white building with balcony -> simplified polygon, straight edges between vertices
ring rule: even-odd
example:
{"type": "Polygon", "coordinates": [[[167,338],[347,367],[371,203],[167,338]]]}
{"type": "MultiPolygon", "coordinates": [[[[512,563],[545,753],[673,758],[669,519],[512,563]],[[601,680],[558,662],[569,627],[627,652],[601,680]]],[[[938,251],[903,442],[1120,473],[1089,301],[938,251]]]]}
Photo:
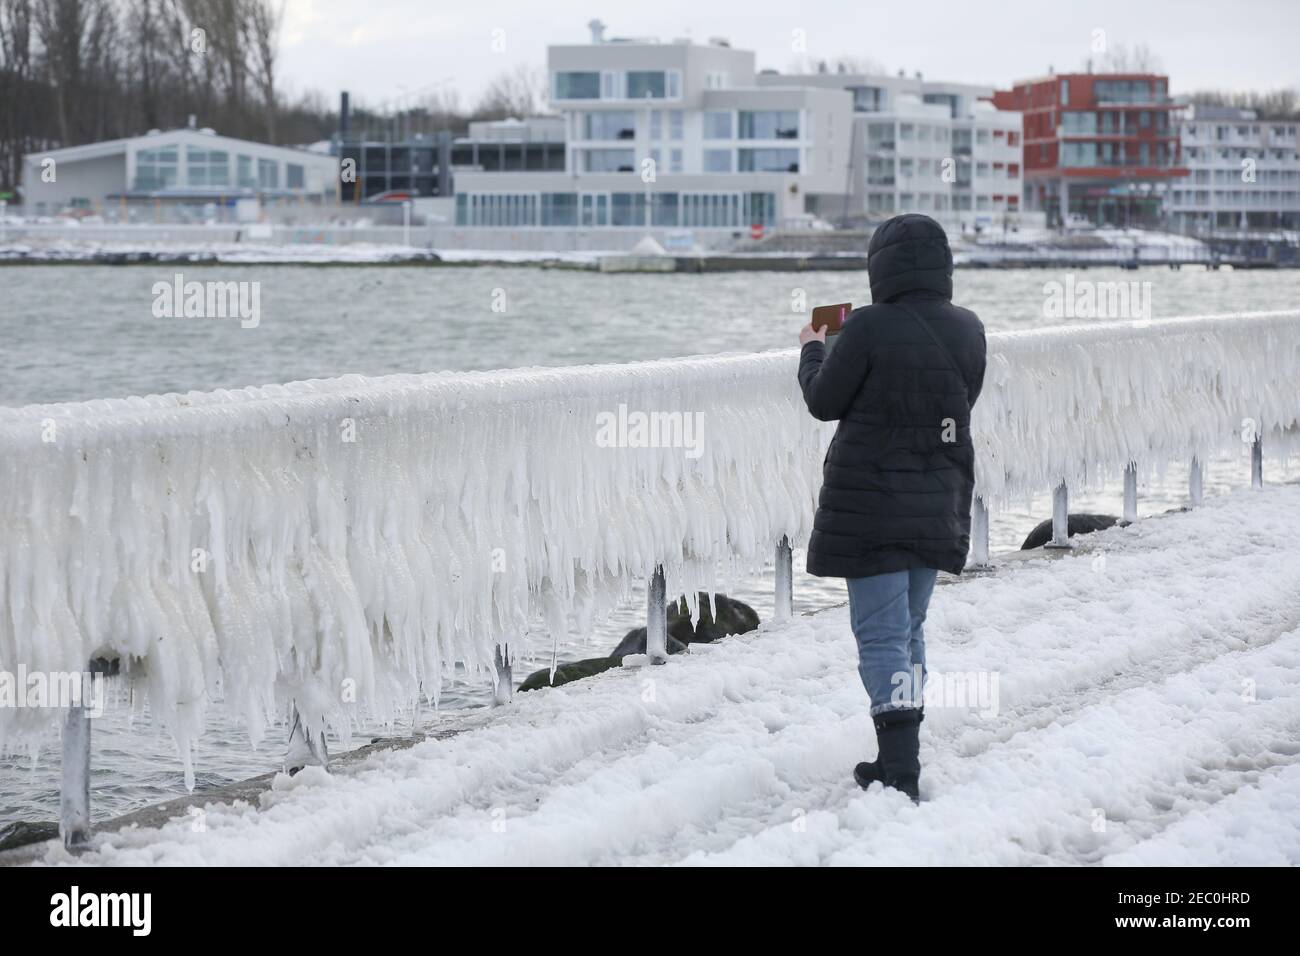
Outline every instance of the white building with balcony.
{"type": "Polygon", "coordinates": [[[232,205],[240,199],[333,201],[338,193],[339,159],[331,155],[225,137],[205,129],[181,128],[114,140],[31,153],[25,156],[21,189],[25,209],[36,215],[54,214],[66,209],[102,210],[106,204],[232,205]]]}
{"type": "Polygon", "coordinates": [[[831,72],[799,75],[764,74],[759,77],[760,86],[790,84],[847,90],[854,98],[854,144],[844,189],[849,217],[877,221],[900,213],[917,212],[932,216],[948,228],[969,229],[977,225],[987,227],[1018,217],[1022,192],[1022,114],[996,109],[988,100],[994,90],[990,87],[923,80],[922,76],[880,76],[831,72]]]}
{"type": "Polygon", "coordinates": [[[852,98],[846,90],[756,83],[754,53],[732,48],[720,38],[701,44],[685,40],[605,39],[601,23],[592,23],[592,43],[549,47],[550,104],[563,119],[566,145],[565,170],[499,172],[455,167],[457,225],[471,227],[564,227],[734,231],[773,226],[805,214],[844,192],[852,131],[852,98]]]}
{"type": "Polygon", "coordinates": [[[1254,111],[1224,107],[1191,105],[1180,118],[1179,128],[1182,159],[1190,174],[1171,188],[1165,212],[1174,227],[1187,232],[1247,229],[1300,228],[1300,160],[1296,122],[1259,120],[1254,111]]]}

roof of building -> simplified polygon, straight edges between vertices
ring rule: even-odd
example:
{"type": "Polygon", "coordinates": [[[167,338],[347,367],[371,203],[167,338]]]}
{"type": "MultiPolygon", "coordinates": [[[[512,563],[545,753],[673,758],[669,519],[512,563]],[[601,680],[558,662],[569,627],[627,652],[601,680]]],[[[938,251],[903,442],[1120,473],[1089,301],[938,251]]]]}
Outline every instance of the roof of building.
{"type": "Polygon", "coordinates": [[[95,159],[125,153],[130,143],[148,140],[169,140],[178,139],[206,142],[219,141],[231,144],[245,144],[266,149],[283,150],[321,158],[330,158],[317,152],[299,147],[264,143],[220,135],[209,129],[197,129],[189,127],[179,127],[166,130],[155,130],[134,136],[28,153],[25,160],[35,162],[52,157],[67,162],[95,159]]]}

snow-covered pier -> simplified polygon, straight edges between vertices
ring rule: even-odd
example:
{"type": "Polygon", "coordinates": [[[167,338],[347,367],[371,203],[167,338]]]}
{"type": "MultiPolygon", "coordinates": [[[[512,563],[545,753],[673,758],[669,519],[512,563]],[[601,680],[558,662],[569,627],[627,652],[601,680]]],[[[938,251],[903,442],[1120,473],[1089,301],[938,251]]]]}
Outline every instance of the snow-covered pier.
{"type": "MultiPolygon", "coordinates": [[[[240,390],[0,410],[0,669],[80,673],[90,661],[113,661],[173,733],[187,768],[189,742],[203,730],[205,701],[220,694],[258,734],[291,705],[314,740],[324,730],[345,736],[358,713],[389,715],[437,685],[458,661],[496,680],[499,647],[541,646],[651,580],[651,657],[662,628],[662,595],[718,589],[724,578],[785,560],[810,527],[826,430],[802,410],[791,351],[588,368],[340,379],[240,390]],[[602,442],[602,419],[626,409],[654,426],[602,442]],[[687,418],[703,427],[699,443],[684,441],[687,418]]],[[[605,845],[585,858],[689,859],[701,847],[761,852],[776,811],[804,837],[808,861],[826,859],[807,838],[825,811],[868,825],[840,790],[868,728],[840,614],[804,621],[777,620],[754,638],[726,642],[699,659],[592,682],[592,689],[547,691],[475,732],[379,759],[373,768],[337,781],[310,767],[266,801],[271,812],[236,823],[250,860],[264,859],[254,833],[283,821],[305,857],[313,844],[300,831],[351,818],[356,840],[334,831],[325,842],[358,859],[399,859],[408,842],[443,860],[459,859],[452,823],[498,791],[537,786],[528,810],[555,809],[527,842],[488,852],[465,830],[466,860],[547,847],[564,860],[565,833],[590,850],[591,802],[608,787],[605,845]],[[655,738],[656,706],[676,708],[665,718],[700,727],[681,751],[655,738]],[[744,756],[757,730],[781,752],[744,756]],[[665,803],[650,815],[641,798],[658,790],[665,803]],[[579,784],[604,761],[615,775],[579,784]],[[369,839],[390,826],[402,831],[388,844],[369,839]]],[[[1167,699],[1129,717],[1156,733],[1204,668],[1213,690],[1226,635],[1251,646],[1251,680],[1290,701],[1251,709],[1263,738],[1295,721],[1295,695],[1280,677],[1295,641],[1296,490],[1279,488],[1225,498],[1195,512],[1107,533],[1104,571],[1077,559],[1013,568],[945,590],[931,617],[938,658],[952,669],[1003,673],[1002,718],[980,725],[944,708],[926,726],[950,752],[926,763],[930,788],[965,782],[990,816],[1015,818],[1014,795],[963,754],[1010,760],[1017,734],[1050,732],[1056,692],[1101,709],[1081,739],[1108,741],[1129,762],[1160,792],[1152,739],[1117,738],[1111,707],[1152,682],[1170,682],[1167,699]],[[1179,576],[1151,579],[1153,566],[1179,576]]],[[[975,414],[978,512],[1029,492],[1054,487],[1063,519],[1070,489],[1092,485],[1251,445],[1259,480],[1264,456],[1293,451],[1300,421],[1300,310],[992,333],[985,390],[975,414]]],[[[81,765],[90,745],[74,710],[65,729],[65,840],[88,840],[81,765]]],[[[49,732],[57,711],[0,708],[0,743],[49,732]]],[[[1017,775],[1069,757],[1069,732],[1055,751],[1027,753],[1004,768],[1017,775]]],[[[1102,845],[1085,831],[1063,854],[1083,858],[1102,845]]],[[[222,853],[217,839],[177,853],[222,853]]],[[[1127,799],[1112,814],[1137,820],[1127,799]]]]}
{"type": "MultiPolygon", "coordinates": [[[[183,812],[163,827],[101,834],[79,862],[106,865],[563,864],[809,865],[1041,864],[1200,865],[1300,863],[1300,526],[1300,486],[1278,486],[1208,499],[1204,507],[1092,535],[1065,557],[1008,562],[995,573],[937,589],[926,625],[934,678],[995,675],[997,698],[926,708],[920,807],[896,791],[859,791],[848,772],[874,745],[844,607],[693,648],[657,668],[620,669],[590,680],[522,695],[511,705],[467,721],[460,734],[378,754],[329,774],[311,767],[294,777],[280,776],[258,800],[183,812]]],[[[56,843],[29,857],[54,863],[71,859],[56,843]]]]}

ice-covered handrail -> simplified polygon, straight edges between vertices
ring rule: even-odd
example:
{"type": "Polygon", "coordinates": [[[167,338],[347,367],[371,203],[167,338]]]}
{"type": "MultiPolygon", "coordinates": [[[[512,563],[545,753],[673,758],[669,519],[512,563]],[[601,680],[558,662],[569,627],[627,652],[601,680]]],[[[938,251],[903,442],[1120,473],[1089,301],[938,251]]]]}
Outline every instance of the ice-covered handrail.
{"type": "MultiPolygon", "coordinates": [[[[116,656],[175,734],[183,755],[203,724],[205,700],[219,690],[246,720],[255,739],[290,697],[311,724],[345,729],[358,706],[383,716],[437,684],[456,662],[490,670],[497,643],[524,644],[539,618],[553,634],[588,620],[663,566],[669,594],[715,589],[718,564],[744,573],[769,561],[775,541],[806,541],[815,504],[826,431],[805,412],[795,379],[796,350],[614,366],[334,379],[242,390],[0,409],[0,670],[80,671],[94,655],[116,656]],[[660,414],[643,433],[637,415],[660,414]]],[[[1300,417],[1300,310],[990,333],[989,373],[975,416],[979,491],[989,501],[1118,474],[1131,459],[1148,469],[1233,446],[1250,418],[1273,454],[1287,447],[1300,417]]],[[[43,729],[53,717],[46,710],[0,709],[0,744],[43,729]]]]}

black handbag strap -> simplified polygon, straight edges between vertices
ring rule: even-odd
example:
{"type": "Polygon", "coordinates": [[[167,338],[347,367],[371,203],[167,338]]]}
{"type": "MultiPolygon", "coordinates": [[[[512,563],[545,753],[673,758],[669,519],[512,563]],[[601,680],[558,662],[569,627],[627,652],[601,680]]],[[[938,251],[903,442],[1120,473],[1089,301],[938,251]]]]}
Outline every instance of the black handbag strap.
{"type": "Polygon", "coordinates": [[[915,320],[938,348],[950,367],[957,375],[962,384],[967,396],[968,405],[970,391],[964,374],[949,349],[920,314],[910,306],[899,302],[891,303],[903,310],[915,320]]]}

